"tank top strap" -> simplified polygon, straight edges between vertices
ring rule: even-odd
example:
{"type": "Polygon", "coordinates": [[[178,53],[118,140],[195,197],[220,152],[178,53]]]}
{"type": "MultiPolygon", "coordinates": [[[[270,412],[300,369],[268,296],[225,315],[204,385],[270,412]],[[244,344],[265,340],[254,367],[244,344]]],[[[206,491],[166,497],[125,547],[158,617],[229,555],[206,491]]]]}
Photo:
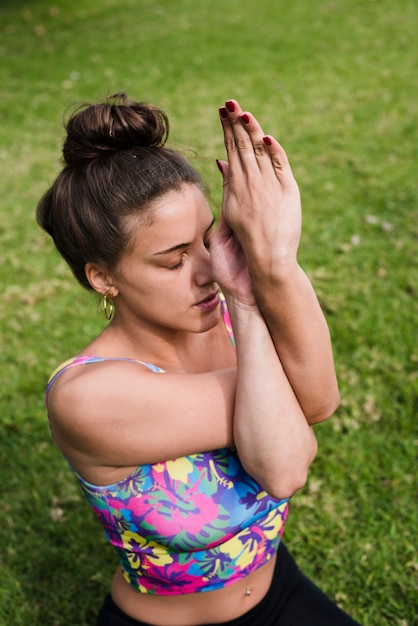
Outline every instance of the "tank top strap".
{"type": "Polygon", "coordinates": [[[72,367],[107,361],[121,361],[130,362],[145,366],[152,371],[158,373],[162,373],[165,371],[153,364],[133,359],[120,357],[101,357],[93,355],[85,355],[83,356],[73,357],[67,360],[58,366],[49,378],[47,386],[47,393],[57,378],[67,370],[72,367]]]}
{"type": "Polygon", "coordinates": [[[225,327],[228,335],[234,348],[236,347],[235,339],[234,336],[231,321],[226,302],[225,297],[221,291],[219,295],[220,296],[221,306],[222,313],[225,327]]]}

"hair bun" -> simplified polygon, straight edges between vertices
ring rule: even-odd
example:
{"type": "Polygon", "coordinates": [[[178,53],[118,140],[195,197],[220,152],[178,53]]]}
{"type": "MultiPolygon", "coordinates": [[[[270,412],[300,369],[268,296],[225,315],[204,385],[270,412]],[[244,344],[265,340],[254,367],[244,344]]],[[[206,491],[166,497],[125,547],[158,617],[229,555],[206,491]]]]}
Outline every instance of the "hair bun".
{"type": "Polygon", "coordinates": [[[118,93],[108,97],[104,103],[81,105],[70,117],[66,125],[67,137],[64,143],[63,150],[64,161],[68,165],[83,164],[100,156],[118,151],[141,147],[163,147],[168,137],[169,127],[168,118],[164,112],[153,105],[142,102],[129,102],[125,93],[118,93]]]}

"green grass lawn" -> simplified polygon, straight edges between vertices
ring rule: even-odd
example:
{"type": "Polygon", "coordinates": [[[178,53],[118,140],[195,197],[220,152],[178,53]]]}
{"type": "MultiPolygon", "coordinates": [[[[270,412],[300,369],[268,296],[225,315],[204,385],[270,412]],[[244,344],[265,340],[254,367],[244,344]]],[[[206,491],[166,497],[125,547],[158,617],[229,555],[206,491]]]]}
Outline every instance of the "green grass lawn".
{"type": "Polygon", "coordinates": [[[116,563],[69,470],[51,443],[42,396],[48,374],[58,363],[78,351],[104,326],[93,297],[80,289],[34,220],[35,205],[59,170],[63,110],[71,104],[99,98],[122,89],[135,98],[152,101],[168,111],[172,126],[171,145],[185,149],[207,182],[216,205],[221,199],[221,181],[214,159],[225,155],[216,108],[232,96],[258,116],[267,132],[277,135],[287,150],[302,191],[305,228],[299,257],[320,297],[332,334],[343,405],[332,419],[316,428],[320,448],[306,487],[294,497],[284,538],[305,571],[362,624],[369,626],[414,626],[417,612],[416,422],[418,387],[418,256],[417,148],[418,144],[418,79],[416,45],[418,5],[414,0],[273,0],[255,1],[127,0],[32,2],[2,0],[0,7],[0,251],[1,308],[0,477],[1,493],[0,526],[0,626],[92,626],[116,563]]]}

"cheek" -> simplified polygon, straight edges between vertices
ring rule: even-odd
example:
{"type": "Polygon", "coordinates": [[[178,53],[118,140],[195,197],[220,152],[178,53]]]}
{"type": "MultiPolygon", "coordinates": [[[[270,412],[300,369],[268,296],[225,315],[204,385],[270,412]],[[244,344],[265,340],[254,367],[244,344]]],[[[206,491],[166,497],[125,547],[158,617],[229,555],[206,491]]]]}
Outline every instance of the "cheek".
{"type": "Polygon", "coordinates": [[[154,280],[147,280],[147,282],[140,285],[137,292],[139,297],[145,306],[160,309],[161,312],[165,314],[169,308],[172,308],[179,299],[182,290],[181,289],[178,280],[170,276],[170,273],[163,277],[158,275],[154,280]]]}

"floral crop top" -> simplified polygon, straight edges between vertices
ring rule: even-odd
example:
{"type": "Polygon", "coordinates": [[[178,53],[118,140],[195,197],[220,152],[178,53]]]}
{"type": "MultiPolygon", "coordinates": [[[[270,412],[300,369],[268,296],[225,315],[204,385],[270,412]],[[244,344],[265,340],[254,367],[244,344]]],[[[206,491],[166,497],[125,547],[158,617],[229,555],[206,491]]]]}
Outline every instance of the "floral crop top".
{"type": "MultiPolygon", "coordinates": [[[[271,559],[278,549],[288,511],[288,500],[277,500],[267,494],[252,477],[245,472],[234,449],[225,448],[191,455],[163,462],[141,466],[126,478],[112,485],[98,486],[90,484],[75,472],[88,501],[103,526],[107,538],[117,551],[124,576],[128,583],[140,592],[153,594],[172,595],[209,591],[225,587],[246,576],[271,559]]],[[[67,361],[50,377],[47,393],[58,376],[70,367],[106,360],[95,356],[84,356],[67,361]]],[[[164,372],[151,364],[140,363],[158,373],[164,372]]],[[[225,324],[230,328],[226,308],[223,301],[225,324]]]]}

